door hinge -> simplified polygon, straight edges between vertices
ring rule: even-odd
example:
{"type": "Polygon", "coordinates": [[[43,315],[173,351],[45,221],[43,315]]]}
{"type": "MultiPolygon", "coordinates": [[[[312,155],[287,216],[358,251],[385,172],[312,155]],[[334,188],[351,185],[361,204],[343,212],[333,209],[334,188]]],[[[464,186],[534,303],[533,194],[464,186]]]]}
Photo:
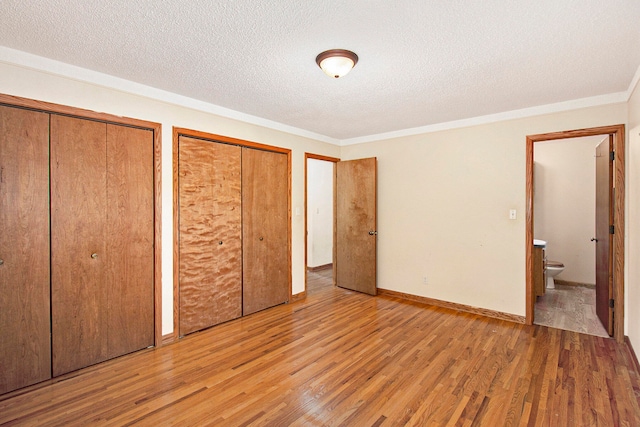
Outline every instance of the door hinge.
{"type": "Polygon", "coordinates": [[[614,299],[610,299],[609,302],[609,306],[610,308],[614,308],[614,299]]]}
{"type": "Polygon", "coordinates": [[[615,159],[615,153],[616,152],[612,151],[610,153],[610,161],[614,161],[615,159]]]}
{"type": "Polygon", "coordinates": [[[614,225],[610,225],[609,230],[609,234],[614,234],[614,225]]]}

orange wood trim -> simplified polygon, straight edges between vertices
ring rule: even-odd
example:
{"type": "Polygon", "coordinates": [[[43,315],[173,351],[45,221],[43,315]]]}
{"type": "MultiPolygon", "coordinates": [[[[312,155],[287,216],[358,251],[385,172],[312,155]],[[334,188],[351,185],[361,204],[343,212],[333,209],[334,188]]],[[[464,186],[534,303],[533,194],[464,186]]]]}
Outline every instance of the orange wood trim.
{"type": "Polygon", "coordinates": [[[286,148],[268,145],[241,139],[194,130],[190,129],[174,127],[174,134],[183,135],[200,139],[209,140],[213,142],[219,142],[242,146],[245,147],[286,154],[291,152],[291,150],[286,148]]]}
{"type": "Polygon", "coordinates": [[[525,236],[526,294],[526,308],[525,323],[532,326],[534,319],[534,308],[536,299],[534,294],[533,277],[533,226],[534,222],[533,191],[533,169],[534,165],[533,140],[527,137],[526,142],[526,229],[525,236]]]}
{"type": "Polygon", "coordinates": [[[154,263],[154,338],[155,346],[160,346],[162,339],[162,282],[161,259],[161,231],[162,227],[161,214],[162,209],[161,200],[162,189],[161,184],[161,150],[161,124],[154,122],[120,116],[52,103],[14,96],[0,93],[0,104],[57,114],[72,116],[87,119],[92,119],[103,122],[125,125],[153,131],[154,139],[153,143],[154,167],[154,263]]]}
{"type": "Polygon", "coordinates": [[[106,122],[129,125],[134,127],[153,130],[159,129],[161,125],[158,123],[120,116],[69,106],[41,101],[4,94],[0,94],[0,104],[2,104],[36,110],[91,119],[95,119],[102,122],[106,122]]]}
{"type": "Polygon", "coordinates": [[[162,182],[161,177],[162,173],[162,150],[161,125],[157,124],[153,129],[154,135],[154,210],[154,289],[154,339],[156,347],[163,345],[162,344],[162,247],[161,231],[162,229],[162,182]]]}
{"type": "Polygon", "coordinates": [[[167,345],[176,341],[176,338],[174,333],[168,333],[170,334],[163,335],[162,338],[162,345],[167,345]]]}
{"type": "Polygon", "coordinates": [[[615,188],[614,197],[614,221],[615,231],[613,239],[614,251],[614,267],[613,271],[614,275],[614,282],[613,297],[615,301],[614,318],[614,337],[618,343],[622,343],[624,339],[624,316],[625,312],[624,297],[624,281],[625,245],[625,167],[625,125],[619,125],[617,131],[613,133],[615,157],[614,164],[614,184],[615,188]]]}
{"type": "Polygon", "coordinates": [[[614,219],[615,231],[613,240],[614,252],[613,281],[614,279],[613,296],[615,301],[614,320],[614,339],[619,343],[624,343],[624,259],[625,255],[624,244],[625,216],[624,210],[625,202],[625,124],[614,125],[533,135],[527,136],[526,175],[526,201],[527,205],[526,236],[526,314],[527,324],[532,324],[534,315],[534,302],[532,280],[533,274],[532,251],[531,247],[534,231],[533,220],[534,216],[533,197],[533,144],[536,142],[597,135],[613,135],[615,156],[614,167],[614,179],[616,191],[614,193],[614,219]]]}
{"type": "MultiPolygon", "coordinates": [[[[308,163],[307,159],[312,159],[332,162],[336,163],[341,160],[338,158],[332,157],[305,152],[304,163],[304,238],[304,261],[305,271],[304,288],[306,293],[307,285],[307,281],[306,272],[308,264],[308,163]]],[[[335,175],[334,177],[334,222],[333,226],[334,230],[333,260],[335,265],[335,175]]],[[[335,271],[334,273],[334,279],[335,277],[335,271]]]]}
{"type": "Polygon", "coordinates": [[[497,319],[522,324],[526,322],[525,317],[507,313],[470,306],[436,299],[398,292],[390,290],[378,288],[378,295],[384,297],[392,297],[433,306],[440,307],[497,319]]]}
{"type": "Polygon", "coordinates": [[[307,294],[306,290],[302,292],[294,295],[292,295],[291,302],[292,303],[294,303],[303,300],[307,298],[307,294]]]}
{"type": "Polygon", "coordinates": [[[172,160],[173,204],[173,335],[174,339],[179,339],[179,249],[179,202],[178,185],[179,161],[178,157],[179,149],[179,134],[178,129],[174,127],[172,141],[172,160]]]}
{"type": "MultiPolygon", "coordinates": [[[[289,304],[292,300],[292,267],[293,269],[292,260],[292,155],[291,150],[288,150],[287,153],[288,175],[288,230],[288,258],[289,272],[288,276],[289,284],[289,304]]],[[[306,292],[306,286],[305,289],[306,292]]]]}
{"type": "Polygon", "coordinates": [[[638,360],[637,356],[635,352],[628,336],[625,336],[624,340],[635,366],[636,372],[636,373],[640,374],[640,364],[638,360]]]}
{"type": "Polygon", "coordinates": [[[312,271],[312,272],[324,270],[333,268],[333,263],[329,263],[329,264],[322,265],[314,267],[307,267],[307,271],[312,271]]]}

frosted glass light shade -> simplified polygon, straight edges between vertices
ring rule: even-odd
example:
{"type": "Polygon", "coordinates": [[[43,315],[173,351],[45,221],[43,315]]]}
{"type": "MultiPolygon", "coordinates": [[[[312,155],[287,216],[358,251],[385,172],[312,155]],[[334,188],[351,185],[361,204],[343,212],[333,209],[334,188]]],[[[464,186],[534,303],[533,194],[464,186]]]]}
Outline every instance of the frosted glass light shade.
{"type": "Polygon", "coordinates": [[[322,70],[329,76],[333,78],[339,78],[345,75],[356,65],[358,58],[356,54],[347,50],[336,49],[323,52],[317,56],[316,61],[322,70]]]}

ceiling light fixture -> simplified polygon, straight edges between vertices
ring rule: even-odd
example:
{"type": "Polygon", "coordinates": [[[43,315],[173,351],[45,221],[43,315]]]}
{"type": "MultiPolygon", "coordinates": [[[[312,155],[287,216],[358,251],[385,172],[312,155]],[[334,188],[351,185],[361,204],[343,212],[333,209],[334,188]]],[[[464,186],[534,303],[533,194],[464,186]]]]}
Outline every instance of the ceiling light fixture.
{"type": "Polygon", "coordinates": [[[347,74],[358,62],[358,56],[353,52],[342,49],[331,49],[333,50],[328,50],[321,53],[316,57],[316,62],[321,69],[329,76],[337,79],[347,74]]]}

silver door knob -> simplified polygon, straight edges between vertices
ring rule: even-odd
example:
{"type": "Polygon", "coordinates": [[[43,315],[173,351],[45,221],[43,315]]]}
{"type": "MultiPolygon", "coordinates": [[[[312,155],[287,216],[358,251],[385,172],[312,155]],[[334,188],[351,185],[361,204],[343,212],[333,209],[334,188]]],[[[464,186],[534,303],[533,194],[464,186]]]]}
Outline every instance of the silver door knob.
{"type": "Polygon", "coordinates": [[[91,256],[92,259],[94,259],[98,258],[98,254],[96,253],[92,253],[91,256]]]}
{"type": "Polygon", "coordinates": [[[4,260],[0,259],[0,265],[3,265],[4,264],[4,260]]]}
{"type": "Polygon", "coordinates": [[[369,235],[376,235],[379,233],[376,231],[371,230],[370,232],[369,230],[369,235]]]}
{"type": "Polygon", "coordinates": [[[263,241],[263,237],[259,237],[259,240],[262,241],[263,241]]]}
{"type": "Polygon", "coordinates": [[[219,245],[223,245],[223,241],[219,241],[219,245]]]}

